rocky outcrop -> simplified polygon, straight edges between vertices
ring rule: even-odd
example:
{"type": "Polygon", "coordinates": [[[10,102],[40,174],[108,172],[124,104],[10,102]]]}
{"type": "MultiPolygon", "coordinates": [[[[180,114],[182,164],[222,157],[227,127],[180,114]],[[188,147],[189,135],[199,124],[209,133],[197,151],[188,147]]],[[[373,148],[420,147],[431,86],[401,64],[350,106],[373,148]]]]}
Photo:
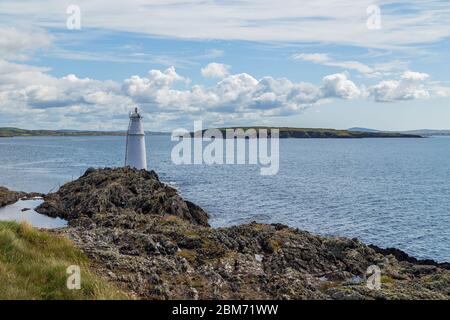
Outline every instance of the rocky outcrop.
{"type": "Polygon", "coordinates": [[[11,204],[15,202],[21,198],[21,193],[8,190],[7,188],[1,187],[0,188],[0,207],[2,207],[11,204]]]}
{"type": "Polygon", "coordinates": [[[37,210],[43,213],[68,219],[70,227],[54,231],[72,239],[92,260],[94,265],[111,280],[145,299],[450,299],[450,271],[435,265],[425,265],[407,261],[400,261],[393,255],[379,252],[355,239],[319,236],[278,224],[268,225],[254,223],[217,229],[208,226],[206,213],[199,207],[182,199],[174,189],[160,182],[155,173],[126,168],[116,169],[88,170],[81,178],[64,186],[58,192],[45,196],[45,201],[37,210]],[[381,290],[371,290],[366,285],[366,271],[371,264],[381,268],[381,290]]]}
{"type": "Polygon", "coordinates": [[[153,171],[149,172],[144,170],[140,171],[129,168],[119,168],[117,169],[102,169],[98,170],[88,169],[82,177],[61,187],[57,193],[53,193],[44,197],[45,202],[37,208],[38,212],[53,217],[59,217],[67,220],[72,224],[76,224],[92,217],[91,221],[103,221],[102,216],[117,215],[125,211],[129,214],[156,215],[162,216],[167,215],[173,215],[187,220],[193,223],[208,226],[208,214],[197,206],[188,201],[184,201],[179,195],[175,189],[159,181],[157,174],[153,171]]]}
{"type": "Polygon", "coordinates": [[[375,245],[369,245],[369,247],[376,251],[378,253],[380,253],[384,255],[392,255],[399,261],[406,261],[414,264],[425,265],[435,266],[449,270],[450,270],[450,263],[447,262],[441,263],[435,261],[430,259],[421,260],[416,258],[409,255],[405,252],[399,249],[395,248],[381,248],[375,245]]]}
{"type": "Polygon", "coordinates": [[[1,207],[12,204],[16,202],[21,199],[27,199],[40,196],[42,194],[34,193],[16,192],[0,186],[0,207],[1,207]]]}

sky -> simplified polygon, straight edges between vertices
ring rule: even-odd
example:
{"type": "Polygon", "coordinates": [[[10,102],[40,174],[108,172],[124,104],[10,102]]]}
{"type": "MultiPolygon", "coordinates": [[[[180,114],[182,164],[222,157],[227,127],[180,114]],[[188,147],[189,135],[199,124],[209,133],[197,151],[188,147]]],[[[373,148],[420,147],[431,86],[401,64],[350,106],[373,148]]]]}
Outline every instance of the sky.
{"type": "Polygon", "coordinates": [[[0,127],[17,127],[29,129],[60,129],[125,130],[128,122],[128,112],[137,106],[144,115],[146,130],[170,131],[180,127],[192,130],[194,120],[202,120],[205,127],[264,125],[275,126],[338,128],[363,127],[385,130],[450,129],[450,3],[446,0],[375,1],[325,0],[244,0],[129,0],[125,2],[117,0],[38,0],[1,0],[0,5],[0,127]]]}

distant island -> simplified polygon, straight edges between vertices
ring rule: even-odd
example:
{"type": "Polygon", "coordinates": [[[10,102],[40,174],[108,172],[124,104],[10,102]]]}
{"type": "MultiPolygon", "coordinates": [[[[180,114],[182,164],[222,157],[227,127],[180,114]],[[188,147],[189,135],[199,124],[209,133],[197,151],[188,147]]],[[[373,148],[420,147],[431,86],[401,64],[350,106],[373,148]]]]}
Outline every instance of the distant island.
{"type": "MultiPolygon", "coordinates": [[[[229,127],[219,128],[223,133],[228,129],[236,129],[240,128],[245,130],[252,129],[280,129],[280,138],[420,138],[438,135],[443,136],[450,135],[450,130],[427,130],[429,129],[394,132],[396,131],[381,131],[373,129],[361,128],[352,128],[344,130],[321,128],[303,128],[281,127],[268,127],[257,126],[253,127],[229,127]]],[[[32,130],[9,127],[0,127],[0,137],[16,137],[39,136],[125,136],[127,131],[105,131],[83,130],[32,130]]],[[[170,135],[170,132],[145,131],[147,135],[170,135]]],[[[270,137],[270,130],[268,130],[269,134],[270,137]]]]}
{"type": "MultiPolygon", "coordinates": [[[[418,130],[396,131],[395,132],[406,134],[419,135],[424,137],[435,136],[450,136],[450,130],[445,130],[423,129],[418,129],[418,130]]],[[[348,131],[356,132],[369,132],[376,133],[385,132],[387,131],[376,130],[374,129],[355,127],[351,128],[349,128],[348,131]]]]}
{"type": "MultiPolygon", "coordinates": [[[[125,136],[127,131],[98,131],[76,130],[31,130],[8,127],[4,128],[0,128],[0,137],[13,137],[36,136],[125,136]]],[[[170,133],[160,132],[146,132],[147,135],[170,135],[170,133]]]]}
{"type": "Polygon", "coordinates": [[[450,130],[437,130],[424,129],[420,130],[414,130],[401,132],[407,134],[411,134],[425,136],[450,136],[450,130]]]}
{"type": "Polygon", "coordinates": [[[359,131],[315,128],[302,128],[280,127],[265,127],[257,126],[255,127],[235,127],[217,128],[222,132],[224,136],[227,129],[231,129],[235,130],[239,128],[244,130],[253,129],[259,130],[260,129],[268,129],[268,134],[270,137],[270,129],[279,129],[279,137],[282,138],[349,138],[424,138],[420,135],[395,132],[386,132],[378,131],[374,132],[370,131],[359,131]]]}

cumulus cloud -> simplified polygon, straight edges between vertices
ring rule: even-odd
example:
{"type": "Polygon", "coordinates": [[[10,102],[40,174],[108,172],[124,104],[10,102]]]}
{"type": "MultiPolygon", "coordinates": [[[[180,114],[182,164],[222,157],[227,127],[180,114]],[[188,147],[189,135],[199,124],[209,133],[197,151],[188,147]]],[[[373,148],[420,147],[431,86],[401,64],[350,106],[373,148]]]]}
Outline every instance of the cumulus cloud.
{"type": "Polygon", "coordinates": [[[163,71],[157,70],[150,70],[146,77],[134,76],[125,80],[122,86],[122,90],[124,94],[133,98],[140,102],[146,102],[156,100],[161,91],[168,91],[173,84],[180,81],[184,81],[185,79],[177,73],[174,67],[170,67],[163,71]]]}
{"type": "Polygon", "coordinates": [[[119,84],[112,81],[102,81],[86,78],[82,79],[72,74],[59,78],[49,75],[46,69],[22,64],[18,64],[0,60],[0,112],[4,115],[15,115],[19,114],[40,115],[35,120],[52,117],[56,114],[71,116],[82,122],[82,113],[88,113],[93,117],[100,116],[100,113],[109,114],[120,112],[126,112],[133,104],[132,98],[122,95],[119,84]]]}
{"type": "Polygon", "coordinates": [[[429,78],[429,74],[417,72],[409,71],[405,71],[401,76],[402,79],[412,81],[421,81],[425,80],[429,78]]]}
{"type": "Polygon", "coordinates": [[[246,73],[227,75],[213,86],[209,87],[195,85],[188,89],[184,90],[175,89],[170,86],[154,86],[152,80],[146,77],[142,78],[135,76],[125,80],[123,87],[124,92],[140,103],[167,110],[178,110],[198,112],[215,112],[244,114],[249,113],[266,113],[283,115],[294,110],[299,110],[313,105],[321,100],[332,98],[350,99],[357,98],[360,94],[360,90],[352,81],[348,79],[346,74],[336,74],[324,77],[322,85],[318,86],[308,83],[294,83],[287,79],[277,79],[267,76],[259,80],[246,73]]]}
{"type": "Polygon", "coordinates": [[[47,69],[0,60],[0,112],[11,115],[25,112],[37,114],[41,117],[58,115],[63,118],[96,121],[104,115],[124,114],[137,104],[154,118],[173,119],[179,117],[199,116],[224,121],[228,119],[246,119],[277,115],[286,115],[314,105],[323,100],[332,98],[349,99],[358,97],[360,89],[344,74],[335,74],[324,77],[322,82],[319,86],[309,83],[296,83],[284,78],[278,79],[268,76],[258,79],[247,73],[231,74],[224,75],[212,86],[192,84],[172,67],[162,70],[151,70],[144,76],[134,75],[120,83],[113,81],[102,81],[89,78],[80,78],[73,74],[62,77],[51,76],[47,69]]]}
{"type": "Polygon", "coordinates": [[[323,81],[323,85],[322,89],[324,96],[329,97],[336,97],[344,99],[348,99],[357,98],[361,93],[360,89],[351,81],[347,77],[346,73],[339,73],[324,77],[323,81]]]}
{"type": "MultiPolygon", "coordinates": [[[[324,76],[320,84],[301,82],[294,82],[288,79],[268,76],[258,79],[247,73],[231,74],[225,75],[212,86],[192,84],[173,67],[162,70],[151,70],[144,76],[134,75],[120,82],[81,78],[73,74],[62,77],[55,77],[49,74],[48,69],[0,60],[0,113],[4,119],[26,113],[43,125],[48,122],[51,127],[78,127],[98,129],[110,129],[117,126],[117,115],[126,115],[137,103],[154,123],[161,126],[163,122],[172,122],[201,117],[204,121],[222,125],[228,121],[242,121],[251,120],[263,123],[266,117],[292,115],[304,109],[335,99],[353,99],[366,97],[366,90],[353,82],[347,73],[338,73],[324,76]],[[102,127],[101,123],[107,117],[108,127],[102,127]]],[[[425,98],[434,95],[444,96],[450,93],[450,89],[429,82],[429,74],[407,71],[394,80],[386,80],[367,88],[368,94],[379,102],[383,102],[425,98]]]]}
{"type": "Polygon", "coordinates": [[[218,63],[209,63],[208,65],[201,69],[201,73],[203,77],[210,78],[224,78],[229,75],[229,72],[230,66],[224,64],[218,63]]]}
{"type": "Polygon", "coordinates": [[[428,74],[410,71],[406,71],[401,76],[399,80],[385,80],[369,88],[369,92],[377,102],[389,102],[405,100],[421,99],[430,98],[430,89],[427,88],[427,84],[423,82],[430,77],[428,74]]]}
{"type": "Polygon", "coordinates": [[[450,95],[450,87],[439,84],[433,86],[432,91],[437,97],[449,97],[450,95]]]}
{"type": "MultiPolygon", "coordinates": [[[[374,85],[370,86],[368,90],[358,88],[354,83],[346,79],[346,73],[342,73],[328,76],[324,78],[322,90],[328,96],[336,96],[344,99],[370,95],[376,102],[389,102],[418,99],[424,99],[428,98],[432,95],[444,97],[448,95],[448,88],[442,85],[427,83],[430,76],[429,74],[407,70],[400,74],[397,79],[383,80],[374,85]]],[[[294,60],[308,61],[314,63],[323,65],[344,68],[342,69],[354,70],[370,78],[392,75],[391,71],[396,69],[405,67],[405,65],[397,62],[393,63],[385,63],[379,64],[372,68],[357,61],[337,61],[332,59],[328,54],[320,53],[301,53],[293,56],[294,60]]]]}

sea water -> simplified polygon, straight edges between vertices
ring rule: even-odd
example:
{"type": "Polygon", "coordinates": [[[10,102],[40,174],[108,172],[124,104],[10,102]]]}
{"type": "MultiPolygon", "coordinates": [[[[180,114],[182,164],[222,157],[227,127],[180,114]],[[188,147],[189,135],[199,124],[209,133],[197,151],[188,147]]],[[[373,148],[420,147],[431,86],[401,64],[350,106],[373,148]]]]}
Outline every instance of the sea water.
{"type": "MultiPolygon", "coordinates": [[[[216,227],[233,225],[255,221],[266,223],[282,223],[319,234],[357,237],[366,243],[371,243],[384,247],[397,247],[419,258],[429,258],[441,261],[450,261],[450,137],[434,137],[423,139],[280,139],[280,168],[278,174],[273,176],[262,176],[257,165],[174,165],[171,160],[171,150],[175,143],[170,141],[170,136],[146,136],[148,167],[155,170],[163,181],[175,186],[184,197],[198,204],[211,214],[211,224],[216,227]]],[[[89,167],[114,167],[123,165],[125,152],[125,137],[18,137],[14,138],[0,138],[0,184],[14,190],[31,191],[46,193],[56,191],[61,185],[78,177],[89,167]]]]}

